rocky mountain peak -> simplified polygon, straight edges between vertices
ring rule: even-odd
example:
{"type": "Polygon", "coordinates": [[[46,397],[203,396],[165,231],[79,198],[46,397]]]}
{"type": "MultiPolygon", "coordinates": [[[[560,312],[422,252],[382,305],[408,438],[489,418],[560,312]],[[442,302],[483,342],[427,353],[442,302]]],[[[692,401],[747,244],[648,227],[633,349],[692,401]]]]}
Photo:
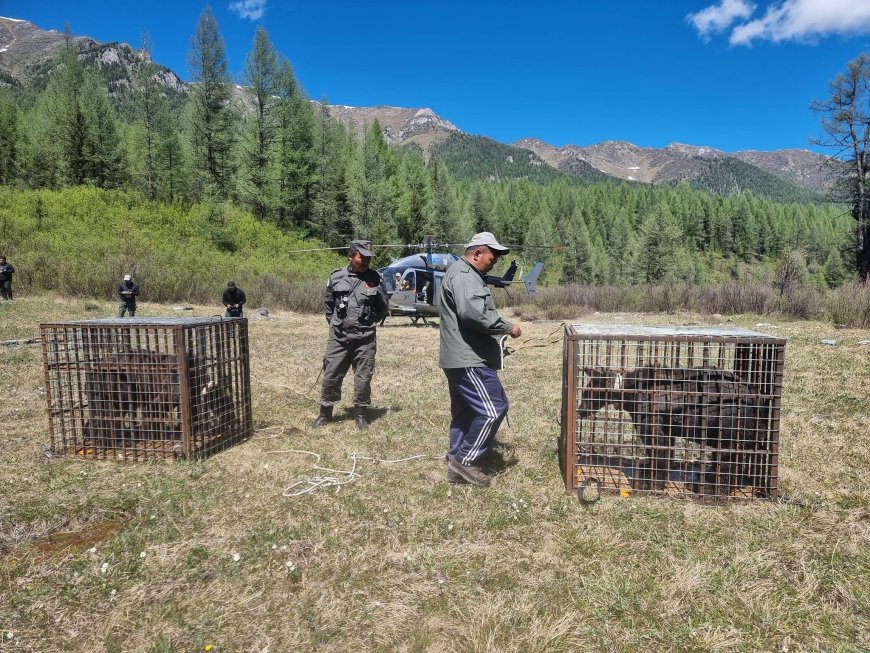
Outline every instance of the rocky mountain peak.
{"type": "Polygon", "coordinates": [[[676,155],[695,157],[714,157],[724,155],[724,153],[714,148],[706,146],[697,146],[673,142],[664,148],[668,151],[676,155]]]}
{"type": "MultiPolygon", "coordinates": [[[[0,17],[0,71],[14,83],[26,83],[42,78],[50,73],[49,63],[59,52],[65,41],[65,35],[55,30],[45,30],[25,20],[4,17],[0,17]]],[[[86,36],[73,36],[72,41],[78,52],[79,59],[87,66],[104,75],[107,80],[107,89],[111,93],[130,87],[136,69],[151,60],[148,54],[121,42],[102,43],[86,36]]],[[[185,93],[189,88],[174,72],[159,64],[156,74],[158,81],[172,91],[178,93],[185,93]]]]}
{"type": "Polygon", "coordinates": [[[444,138],[453,133],[462,134],[461,130],[451,122],[439,116],[430,108],[404,108],[388,106],[358,107],[343,105],[329,105],[329,111],[331,115],[359,132],[363,131],[377,119],[388,142],[398,144],[423,141],[426,146],[434,139],[444,138]]]}

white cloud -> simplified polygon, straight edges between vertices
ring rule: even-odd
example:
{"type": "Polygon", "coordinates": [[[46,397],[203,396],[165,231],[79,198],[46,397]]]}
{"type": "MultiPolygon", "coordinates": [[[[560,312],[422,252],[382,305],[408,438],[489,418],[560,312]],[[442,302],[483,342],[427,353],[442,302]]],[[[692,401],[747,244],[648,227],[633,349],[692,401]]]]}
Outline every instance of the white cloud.
{"type": "Polygon", "coordinates": [[[756,39],[768,39],[774,42],[793,40],[805,40],[832,34],[854,34],[870,32],[870,0],[786,0],[769,8],[763,17],[738,26],[731,32],[730,43],[737,45],[745,45],[756,39]]]}
{"type": "Polygon", "coordinates": [[[755,9],[755,5],[747,0],[720,0],[719,4],[710,6],[696,13],[690,14],[685,18],[698,30],[700,37],[707,39],[711,33],[721,32],[728,28],[737,21],[749,18],[755,9]]]}
{"type": "Polygon", "coordinates": [[[229,3],[229,10],[237,13],[241,18],[253,21],[259,20],[264,15],[266,8],[267,0],[235,0],[229,3]]]}
{"type": "Polygon", "coordinates": [[[870,0],[774,0],[768,3],[764,16],[749,20],[756,6],[747,0],[721,0],[717,3],[687,16],[687,20],[696,28],[701,38],[707,40],[712,35],[730,30],[729,41],[732,45],[749,45],[755,40],[768,40],[773,42],[792,41],[808,41],[833,34],[850,35],[870,33],[870,0]]]}

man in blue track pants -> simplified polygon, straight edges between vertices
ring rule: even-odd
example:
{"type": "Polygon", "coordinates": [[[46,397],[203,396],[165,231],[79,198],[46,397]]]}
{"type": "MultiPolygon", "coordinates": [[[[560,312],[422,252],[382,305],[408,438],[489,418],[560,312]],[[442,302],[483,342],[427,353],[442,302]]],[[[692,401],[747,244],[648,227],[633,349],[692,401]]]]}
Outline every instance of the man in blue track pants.
{"type": "Polygon", "coordinates": [[[515,338],[521,336],[521,327],[502,319],[496,311],[490,290],[483,278],[509,249],[498,242],[491,232],[482,232],[475,235],[467,246],[464,256],[450,266],[443,278],[440,291],[440,354],[439,363],[447,378],[451,401],[450,445],[447,457],[447,476],[450,483],[466,483],[488,487],[492,479],[480,468],[480,461],[487,453],[508,410],[508,401],[497,373],[501,366],[500,336],[509,335],[515,338]]]}

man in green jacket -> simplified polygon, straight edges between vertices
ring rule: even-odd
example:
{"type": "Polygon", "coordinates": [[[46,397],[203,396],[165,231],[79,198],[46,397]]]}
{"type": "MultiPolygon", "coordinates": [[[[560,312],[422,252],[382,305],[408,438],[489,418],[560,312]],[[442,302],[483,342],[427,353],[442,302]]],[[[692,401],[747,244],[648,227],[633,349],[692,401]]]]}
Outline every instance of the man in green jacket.
{"type": "Polygon", "coordinates": [[[371,381],[375,366],[376,342],[376,324],[386,316],[389,299],[381,274],[369,267],[373,254],[371,240],[355,240],[350,243],[348,254],[349,265],[331,272],[324,294],[325,317],[329,325],[329,335],[324,363],[319,415],[312,424],[313,429],[322,426],[332,419],[334,405],[340,401],[342,381],[351,366],[354,372],[354,415],[357,428],[368,429],[367,412],[371,402],[371,381]]]}
{"type": "Polygon", "coordinates": [[[440,292],[440,354],[439,363],[447,378],[451,401],[450,447],[447,456],[448,482],[467,483],[485,487],[489,486],[491,479],[480,467],[479,462],[487,453],[508,410],[508,401],[497,374],[502,362],[500,337],[507,334],[514,338],[521,336],[521,327],[502,319],[496,311],[490,290],[483,278],[509,249],[498,242],[491,232],[483,232],[475,235],[467,246],[464,256],[449,267],[442,280],[440,292]]]}

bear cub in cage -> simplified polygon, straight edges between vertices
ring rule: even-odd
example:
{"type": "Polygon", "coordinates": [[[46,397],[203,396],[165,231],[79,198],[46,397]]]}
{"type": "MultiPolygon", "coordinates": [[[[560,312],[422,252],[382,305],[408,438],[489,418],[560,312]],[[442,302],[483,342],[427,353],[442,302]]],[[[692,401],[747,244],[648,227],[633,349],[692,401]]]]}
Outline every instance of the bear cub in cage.
{"type": "MultiPolygon", "coordinates": [[[[674,460],[677,439],[688,440],[703,448],[708,457],[702,463],[702,470],[687,485],[691,491],[701,495],[725,495],[753,484],[753,453],[759,446],[759,432],[767,409],[757,388],[747,383],[734,371],[711,368],[668,368],[656,366],[645,366],[627,370],[598,367],[583,368],[587,383],[581,389],[582,399],[578,407],[578,418],[588,419],[607,406],[628,413],[636,436],[644,449],[646,464],[641,466],[639,480],[652,490],[661,489],[670,477],[671,471],[680,468],[680,463],[674,460]]],[[[607,415],[596,417],[607,421],[607,415]]]]}

